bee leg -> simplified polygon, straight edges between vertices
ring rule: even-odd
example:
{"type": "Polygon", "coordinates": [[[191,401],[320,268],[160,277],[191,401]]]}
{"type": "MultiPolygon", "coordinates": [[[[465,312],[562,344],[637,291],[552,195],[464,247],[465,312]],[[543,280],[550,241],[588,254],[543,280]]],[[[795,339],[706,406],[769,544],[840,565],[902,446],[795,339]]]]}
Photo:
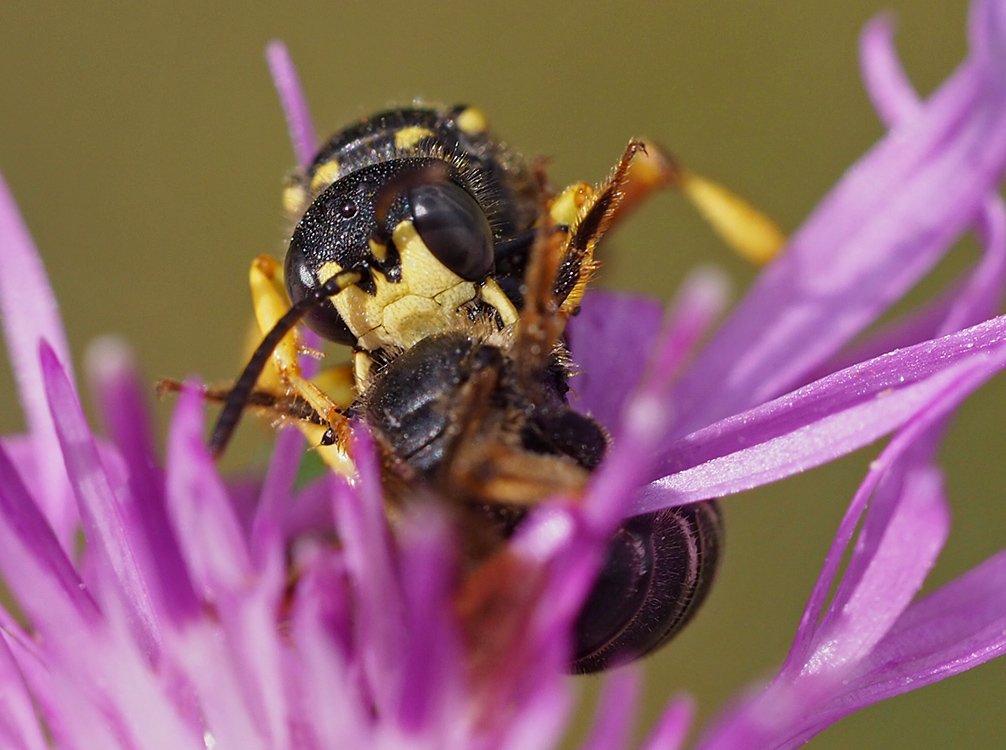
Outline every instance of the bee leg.
{"type": "MultiPolygon", "coordinates": [[[[305,401],[292,395],[279,394],[271,390],[257,388],[250,393],[247,402],[248,407],[282,419],[310,422],[321,425],[323,420],[305,401]]],[[[205,400],[217,403],[225,403],[231,392],[231,387],[216,387],[203,385],[200,391],[205,400]]],[[[172,378],[162,378],[155,385],[158,397],[162,397],[167,393],[177,393],[183,390],[187,384],[172,378]]]]}
{"type": "Polygon", "coordinates": [[[724,186],[687,168],[656,143],[645,140],[634,140],[629,143],[607,181],[597,188],[585,183],[574,184],[562,191],[550,204],[549,217],[555,225],[569,227],[568,239],[562,253],[562,262],[556,277],[554,291],[562,304],[561,310],[568,315],[578,307],[587,283],[598,266],[593,257],[596,246],[606,232],[626,217],[656,190],[669,188],[682,193],[731,249],[752,263],[766,263],[776,256],[786,242],[786,236],[771,219],[744,199],[724,186]]]}
{"type": "MultiPolygon", "coordinates": [[[[349,422],[343,412],[353,402],[352,375],[351,365],[334,368],[320,378],[319,382],[326,380],[336,388],[331,393],[314,382],[303,377],[297,356],[303,351],[296,326],[284,335],[273,351],[270,358],[271,368],[266,368],[285,393],[306,403],[320,419],[320,425],[309,421],[298,421],[298,426],[312,445],[316,446],[324,461],[338,473],[347,474],[352,472],[352,465],[346,453],[350,432],[349,422]]],[[[290,308],[283,282],[282,267],[276,259],[263,255],[253,261],[249,277],[256,320],[263,335],[267,335],[290,308]]]]}

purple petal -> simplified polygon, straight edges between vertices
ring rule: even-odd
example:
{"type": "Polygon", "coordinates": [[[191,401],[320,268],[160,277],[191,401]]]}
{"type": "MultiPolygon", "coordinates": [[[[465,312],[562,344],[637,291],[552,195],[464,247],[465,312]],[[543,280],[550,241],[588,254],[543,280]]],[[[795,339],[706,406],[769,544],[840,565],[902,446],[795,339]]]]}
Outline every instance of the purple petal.
{"type": "Polygon", "coordinates": [[[859,676],[850,686],[860,700],[867,699],[871,703],[950,676],[1006,653],[1006,552],[1005,550],[908,608],[868,657],[859,676]]]}
{"type": "MultiPolygon", "coordinates": [[[[977,228],[985,249],[985,255],[955,299],[955,303],[940,328],[934,330],[932,335],[945,334],[979,322],[995,314],[1001,307],[1006,277],[1006,207],[996,191],[992,191],[983,204],[977,228]]],[[[867,88],[882,120],[892,129],[920,112],[921,105],[898,59],[893,41],[893,28],[888,19],[880,18],[868,24],[861,37],[861,57],[867,88]]]]}
{"type": "Polygon", "coordinates": [[[689,696],[679,696],[674,699],[658,720],[657,724],[647,739],[641,746],[640,750],[678,750],[683,747],[686,738],[694,719],[694,702],[689,696]]]}
{"type": "MultiPolygon", "coordinates": [[[[995,314],[1001,308],[1006,278],[1006,210],[1002,201],[993,191],[984,203],[977,226],[985,251],[983,258],[962,282],[952,285],[951,291],[911,315],[872,334],[863,342],[836,358],[812,379],[816,379],[826,373],[901,347],[913,345],[921,341],[979,323],[995,314]]],[[[893,28],[889,18],[882,17],[869,22],[861,37],[861,54],[864,76],[871,98],[885,124],[892,127],[920,112],[919,101],[898,60],[893,42],[893,28]]]]}
{"type": "Polygon", "coordinates": [[[147,388],[142,385],[129,351],[118,340],[108,338],[98,340],[88,350],[87,365],[106,428],[127,466],[128,484],[128,500],[122,510],[138,539],[135,550],[158,603],[158,608],[175,616],[194,613],[198,605],[191,581],[180,555],[177,541],[165,508],[164,473],[157,465],[144,392],[147,388]]]}
{"type": "Polygon", "coordinates": [[[608,428],[616,425],[627,398],[642,378],[654,342],[659,334],[663,317],[663,305],[652,299],[592,290],[585,297],[578,315],[570,319],[568,330],[569,345],[577,370],[571,381],[570,403],[579,410],[591,415],[608,428]]]}
{"type": "Polygon", "coordinates": [[[718,274],[703,270],[692,275],[683,286],[666,317],[666,321],[646,363],[645,374],[631,392],[619,415],[612,446],[601,468],[595,473],[582,504],[581,520],[591,526],[593,533],[606,537],[626,514],[628,500],[650,474],[659,444],[663,441],[675,416],[669,405],[667,393],[682,364],[723,306],[726,295],[726,284],[718,274]]]}
{"type": "Polygon", "coordinates": [[[38,355],[39,341],[47,341],[65,365],[72,381],[71,360],[57,305],[40,258],[6,183],[0,176],[0,278],[0,312],[10,360],[34,446],[36,462],[44,492],[40,497],[41,509],[49,520],[62,544],[69,549],[77,522],[76,510],[59,456],[58,444],[43,387],[38,355]]]}
{"type": "Polygon", "coordinates": [[[370,726],[365,703],[358,691],[358,682],[347,661],[352,626],[349,595],[341,556],[328,549],[320,549],[314,560],[304,566],[305,572],[297,587],[292,621],[294,642],[301,657],[301,671],[295,682],[303,707],[303,723],[315,733],[318,747],[364,747],[363,728],[370,726]]]}
{"type": "Polygon", "coordinates": [[[874,107],[883,121],[889,128],[918,114],[921,110],[921,105],[914,93],[895,52],[893,19],[888,16],[881,16],[870,20],[864,28],[860,38],[860,57],[865,86],[874,107]]]}
{"type": "Polygon", "coordinates": [[[192,386],[183,390],[176,406],[169,435],[166,484],[169,516],[172,521],[184,560],[199,595],[212,602],[222,593],[241,590],[245,582],[253,576],[253,567],[242,531],[203,438],[203,403],[198,387],[192,386]]]}
{"type": "Polygon", "coordinates": [[[453,618],[452,595],[455,589],[454,573],[456,563],[451,552],[455,547],[448,525],[433,508],[421,508],[404,519],[400,536],[402,551],[401,578],[409,626],[404,657],[401,697],[397,714],[398,722],[406,734],[424,735],[430,738],[441,737],[445,744],[464,702],[464,685],[459,668],[462,654],[453,618]]]}
{"type": "MultiPolygon", "coordinates": [[[[874,502],[895,505],[892,517],[880,529],[864,528],[857,552],[865,546],[871,550],[860,555],[856,573],[846,578],[816,636],[816,650],[808,658],[804,670],[810,673],[839,667],[862,659],[884,635],[921,587],[944,544],[949,530],[949,516],[943,491],[942,473],[930,466],[912,466],[895,474],[895,481],[888,477],[878,494],[891,493],[892,498],[877,497],[874,502]]],[[[871,518],[877,512],[871,508],[871,518]]]]}
{"type": "Polygon", "coordinates": [[[702,268],[686,278],[670,310],[665,314],[660,304],[647,298],[593,291],[586,296],[579,314],[571,319],[568,331],[570,347],[577,370],[571,382],[572,390],[570,401],[573,406],[589,414],[610,429],[616,427],[629,395],[637,388],[647,368],[675,375],[681,361],[653,362],[652,353],[663,328],[673,331],[678,345],[666,350],[667,356],[685,357],[707,332],[712,323],[722,312],[726,304],[728,284],[724,275],[712,268],[702,268]]]}
{"type": "Polygon", "coordinates": [[[790,746],[806,740],[847,715],[885,699],[931,684],[1006,654],[1006,552],[1002,552],[908,608],[852,675],[837,685],[830,700],[808,710],[790,746]]]}
{"type": "Polygon", "coordinates": [[[285,517],[291,506],[291,497],[303,447],[303,438],[296,429],[287,428],[280,431],[252,521],[249,543],[253,558],[260,567],[285,565],[283,554],[285,517]]]}
{"type": "Polygon", "coordinates": [[[207,618],[190,622],[182,629],[174,631],[165,640],[166,655],[184,675],[198,696],[200,711],[208,733],[217,747],[226,748],[232,747],[253,750],[271,750],[261,732],[261,716],[253,713],[252,708],[246,701],[246,687],[240,678],[241,671],[230,648],[230,642],[207,618]]]}
{"type": "Polygon", "coordinates": [[[977,372],[982,378],[989,365],[984,353],[996,354],[1006,340],[1006,317],[1000,317],[967,330],[888,354],[834,374],[769,403],[724,420],[676,442],[666,452],[661,471],[668,475],[645,487],[635,503],[634,512],[645,512],[668,506],[721,496],[774,481],[833,459],[865,445],[901,425],[951,383],[977,372]]]}
{"type": "Polygon", "coordinates": [[[98,592],[104,595],[119,595],[132,619],[133,631],[147,653],[154,653],[159,636],[159,626],[151,598],[148,582],[138,563],[134,548],[143,544],[135,538],[134,530],[127,522],[99,457],[94,441],[72,386],[53,351],[43,341],[40,353],[43,380],[54,421],[68,476],[77,495],[79,510],[88,544],[88,552],[97,564],[102,584],[111,586],[111,590],[98,592]]]}
{"type": "Polygon", "coordinates": [[[317,136],[296,70],[285,44],[280,41],[272,41],[267,45],[266,54],[268,64],[286,120],[289,134],[298,165],[305,169],[310,163],[317,147],[317,136]]]}
{"type": "MultiPolygon", "coordinates": [[[[769,267],[680,384],[675,401],[682,413],[681,431],[688,431],[766,400],[792,386],[881,313],[927,272],[973,219],[985,197],[998,182],[1006,165],[1006,92],[999,59],[990,60],[976,53],[924,104],[920,115],[886,138],[853,167],[797,233],[779,260],[769,267]]],[[[1004,41],[995,35],[984,47],[999,49],[1004,41]]]]}
{"type": "Polygon", "coordinates": [[[5,639],[0,638],[0,716],[0,743],[5,747],[14,750],[47,750],[49,746],[42,735],[40,724],[36,716],[32,698],[5,639]]]}
{"type": "Polygon", "coordinates": [[[570,715],[571,703],[570,692],[557,678],[558,670],[552,672],[550,678],[538,682],[531,694],[527,695],[520,711],[516,713],[503,729],[499,747],[503,750],[551,750],[559,745],[570,715]]]}
{"type": "Polygon", "coordinates": [[[97,608],[32,497],[28,494],[6,452],[0,447],[0,572],[34,626],[41,631],[72,638],[88,622],[97,616],[97,608]]]}
{"type": "Polygon", "coordinates": [[[355,433],[352,456],[357,467],[358,478],[352,486],[345,483],[336,485],[335,513],[338,532],[343,545],[345,563],[352,583],[356,615],[356,641],[365,674],[379,712],[394,715],[396,710],[397,690],[405,660],[403,651],[406,640],[406,629],[401,608],[403,596],[395,570],[394,554],[385,519],[380,479],[373,443],[358,427],[355,433]]]}
{"type": "Polygon", "coordinates": [[[641,686],[640,674],[635,670],[630,668],[623,668],[611,673],[605,681],[590,735],[582,746],[582,750],[609,750],[613,748],[626,747],[633,728],[633,721],[641,686]]]}

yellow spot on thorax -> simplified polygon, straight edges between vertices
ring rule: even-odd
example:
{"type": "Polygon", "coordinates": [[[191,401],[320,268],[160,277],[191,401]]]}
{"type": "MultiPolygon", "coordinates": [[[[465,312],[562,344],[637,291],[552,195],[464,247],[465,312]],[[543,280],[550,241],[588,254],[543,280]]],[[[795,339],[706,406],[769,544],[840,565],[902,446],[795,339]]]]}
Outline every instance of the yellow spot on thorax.
{"type": "Polygon", "coordinates": [[[340,171],[340,165],[336,159],[333,159],[320,165],[316,170],[311,180],[311,191],[316,193],[326,188],[338,179],[340,171]]]}
{"type": "Polygon", "coordinates": [[[488,130],[488,120],[482,111],[474,107],[468,107],[457,116],[456,121],[459,129],[466,134],[472,136],[482,134],[488,130]]]}
{"type": "Polygon", "coordinates": [[[427,128],[420,126],[409,126],[398,130],[395,134],[395,144],[398,149],[410,149],[419,141],[424,138],[434,135],[433,131],[427,128]]]}

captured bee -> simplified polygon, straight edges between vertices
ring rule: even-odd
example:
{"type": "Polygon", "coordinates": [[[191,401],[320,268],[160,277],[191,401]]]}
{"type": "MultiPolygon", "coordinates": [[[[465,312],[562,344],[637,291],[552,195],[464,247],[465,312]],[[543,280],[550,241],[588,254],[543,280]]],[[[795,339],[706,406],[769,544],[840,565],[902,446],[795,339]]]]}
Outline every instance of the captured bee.
{"type": "MultiPolygon", "coordinates": [[[[465,528],[464,555],[474,569],[516,530],[530,507],[552,495],[580,493],[606,454],[610,440],[603,426],[566,403],[573,368],[564,341],[565,322],[576,312],[595,265],[594,250],[603,235],[640,197],[671,180],[671,163],[636,140],[630,143],[610,178],[598,188],[582,183],[553,194],[540,164],[526,162],[489,134],[484,116],[471,107],[415,108],[386,111],[342,130],[321,147],[309,167],[288,185],[284,200],[295,223],[282,271],[275,260],[259,257],[253,269],[257,315],[266,334],[234,387],[221,396],[226,401],[209,443],[217,454],[225,448],[245,406],[259,404],[298,418],[328,462],[339,471],[352,471],[345,453],[351,419],[365,423],[380,449],[385,493],[391,506],[406,504],[419,493],[443,500],[465,528]],[[352,362],[334,372],[340,388],[324,390],[300,374],[296,326],[302,321],[325,339],[352,347],[352,362]],[[279,396],[256,384],[271,357],[279,376],[279,396]]],[[[669,640],[697,611],[715,574],[721,542],[721,519],[715,503],[707,502],[626,519],[609,543],[606,561],[576,624],[571,670],[591,673],[645,655],[669,640]]]]}

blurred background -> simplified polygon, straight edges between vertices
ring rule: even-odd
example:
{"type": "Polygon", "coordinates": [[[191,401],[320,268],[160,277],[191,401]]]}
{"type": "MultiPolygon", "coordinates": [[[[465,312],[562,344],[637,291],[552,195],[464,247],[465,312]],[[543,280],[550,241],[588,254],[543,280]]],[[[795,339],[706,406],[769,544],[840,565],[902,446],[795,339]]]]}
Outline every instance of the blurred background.
{"type": "MultiPolygon", "coordinates": [[[[720,1],[643,4],[453,3],[302,3],[265,10],[198,3],[88,4],[6,2],[0,10],[0,163],[45,259],[78,363],[93,338],[113,332],[129,342],[149,377],[198,375],[223,382],[237,374],[250,310],[245,271],[257,253],[283,254],[280,184],[293,159],[262,54],[269,38],[284,38],[297,62],[321,136],[378,108],[418,99],[478,104],[489,116],[496,132],[528,155],[549,155],[555,184],[604,177],[630,136],[645,135],[661,141],[692,166],[738,189],[792,230],[843,172],[882,132],[861,88],[857,59],[857,33],[872,15],[889,9],[897,15],[900,50],[915,84],[928,93],[964,55],[964,1],[852,0],[842,3],[742,3],[720,1]]],[[[645,724],[680,690],[695,695],[704,722],[735,692],[770,674],[784,655],[838,519],[879,445],[831,466],[725,502],[729,539],[721,578],[700,616],[670,647],[646,663],[645,724]]],[[[1006,665],[1001,661],[852,716],[814,741],[814,747],[1001,747],[1006,733],[1006,665]]],[[[944,450],[956,525],[929,586],[946,581],[1000,549],[1006,539],[1002,458],[1006,384],[1000,378],[965,405],[944,450]]],[[[602,285],[668,298],[687,270],[702,262],[722,265],[742,292],[754,271],[731,256],[676,196],[661,195],[650,203],[608,244],[602,285]]],[[[0,366],[0,431],[22,427],[6,360],[0,366]]],[[[230,459],[233,466],[257,460],[262,439],[250,419],[230,459]]],[[[975,256],[967,239],[941,269],[943,280],[975,256]]],[[[588,714],[594,681],[582,680],[588,714]]]]}

